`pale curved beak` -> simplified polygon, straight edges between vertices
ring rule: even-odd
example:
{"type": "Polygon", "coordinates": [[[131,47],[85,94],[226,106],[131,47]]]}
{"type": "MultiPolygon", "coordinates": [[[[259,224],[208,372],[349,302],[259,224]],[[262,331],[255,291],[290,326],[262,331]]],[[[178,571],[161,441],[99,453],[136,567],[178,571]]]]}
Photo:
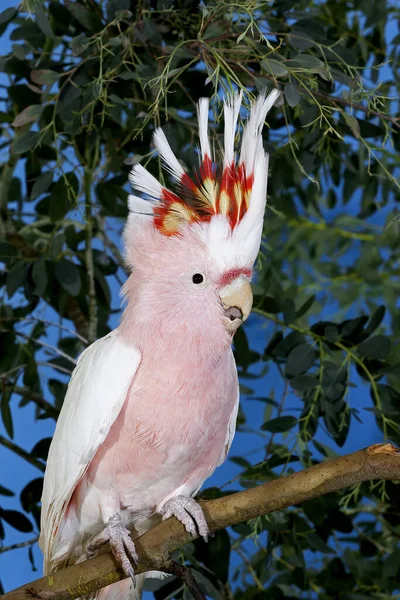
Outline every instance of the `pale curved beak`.
{"type": "Polygon", "coordinates": [[[253,297],[251,286],[248,280],[244,275],[241,275],[221,290],[219,295],[224,311],[224,326],[230,333],[234,333],[242,323],[249,316],[252,307],[253,297]]]}

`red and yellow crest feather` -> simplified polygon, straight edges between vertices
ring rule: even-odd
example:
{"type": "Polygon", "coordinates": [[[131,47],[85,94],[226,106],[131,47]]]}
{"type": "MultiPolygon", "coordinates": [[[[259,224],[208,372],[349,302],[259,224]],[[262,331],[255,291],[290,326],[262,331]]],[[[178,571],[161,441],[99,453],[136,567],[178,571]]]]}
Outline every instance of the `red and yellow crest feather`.
{"type": "MultiPolygon", "coordinates": [[[[173,192],[164,187],[145,169],[140,165],[134,165],[130,175],[130,180],[134,188],[144,193],[150,201],[155,225],[160,232],[167,236],[176,235],[184,224],[210,221],[214,215],[224,215],[228,221],[232,230],[240,223],[249,208],[254,183],[255,163],[260,152],[264,153],[261,136],[261,131],[267,114],[279,96],[278,90],[274,90],[267,96],[261,94],[251,107],[250,115],[243,131],[240,157],[235,156],[235,140],[238,116],[242,100],[242,94],[232,95],[224,101],[224,152],[222,168],[213,160],[208,135],[208,124],[209,102],[205,97],[200,100],[198,106],[198,115],[201,158],[199,169],[190,176],[183,168],[173,153],[163,131],[157,128],[154,135],[154,144],[166,168],[176,183],[177,191],[173,192]]],[[[144,207],[142,199],[130,195],[130,208],[134,211],[136,206],[144,207]]]]}

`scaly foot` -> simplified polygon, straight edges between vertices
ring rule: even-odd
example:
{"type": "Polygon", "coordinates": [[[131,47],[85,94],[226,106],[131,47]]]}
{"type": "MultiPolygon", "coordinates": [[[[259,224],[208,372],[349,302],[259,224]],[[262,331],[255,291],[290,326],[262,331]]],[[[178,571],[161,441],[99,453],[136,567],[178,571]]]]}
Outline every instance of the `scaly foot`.
{"type": "Polygon", "coordinates": [[[86,549],[87,558],[91,558],[100,547],[107,543],[110,543],[111,549],[115,558],[125,575],[131,578],[135,585],[135,578],[134,568],[138,563],[138,558],[134,543],[131,538],[129,530],[122,524],[121,518],[117,513],[109,519],[108,524],[100,533],[93,537],[86,549]]]}
{"type": "Polygon", "coordinates": [[[209,529],[202,509],[198,503],[192,498],[180,495],[170,499],[161,506],[158,511],[162,516],[163,521],[174,515],[184,526],[187,532],[194,536],[198,534],[207,542],[209,534],[209,529]]]}

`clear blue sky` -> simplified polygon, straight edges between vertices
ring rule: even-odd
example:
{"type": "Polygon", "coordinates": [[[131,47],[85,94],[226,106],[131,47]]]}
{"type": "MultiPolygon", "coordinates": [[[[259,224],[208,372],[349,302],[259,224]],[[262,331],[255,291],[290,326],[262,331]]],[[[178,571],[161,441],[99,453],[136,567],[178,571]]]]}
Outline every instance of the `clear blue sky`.
{"type": "MultiPolygon", "coordinates": [[[[41,575],[41,554],[36,545],[34,551],[35,562],[39,570],[36,574],[30,568],[27,549],[17,550],[0,555],[0,576],[6,592],[41,575]]],[[[35,421],[34,404],[19,411],[16,398],[12,407],[15,426],[15,442],[29,451],[39,439],[51,435],[53,430],[53,420],[35,421]]],[[[29,480],[42,475],[39,471],[0,446],[0,482],[15,492],[17,499],[21,490],[29,480]]],[[[361,411],[365,423],[361,426],[353,421],[351,432],[347,442],[340,453],[350,452],[366,445],[380,441],[382,436],[369,412],[361,411]]],[[[251,451],[250,460],[254,463],[264,458],[262,449],[256,450],[262,446],[262,440],[253,434],[247,433],[239,433],[234,440],[230,456],[243,456],[251,451]]],[[[254,350],[263,350],[271,331],[270,326],[258,317],[252,316],[246,326],[251,346],[254,350]]],[[[247,382],[258,396],[269,396],[272,388],[278,397],[282,390],[282,383],[273,368],[262,380],[247,382]]],[[[242,404],[248,417],[248,426],[258,428],[263,419],[264,404],[243,399],[242,404]]],[[[238,468],[228,460],[205,485],[207,486],[224,484],[238,473],[238,468]]],[[[355,375],[353,379],[359,384],[358,390],[352,394],[352,405],[361,408],[368,405],[369,401],[363,399],[368,393],[366,388],[355,375]]],[[[28,536],[6,526],[6,545],[26,540],[28,536]]],[[[19,500],[0,497],[0,502],[4,508],[19,507],[19,500]]],[[[0,38],[0,54],[5,54],[10,46],[6,35],[0,38]]],[[[293,396],[288,403],[296,416],[300,406],[299,401],[293,396]]],[[[13,0],[1,0],[1,10],[19,3],[13,0]]],[[[319,441],[332,445],[320,428],[318,437],[319,441]]],[[[328,317],[331,309],[328,304],[320,318],[328,317]]],[[[118,290],[114,285],[114,306],[118,303],[117,296],[118,290]]],[[[0,423],[0,434],[5,434],[0,423]]],[[[49,378],[49,373],[43,372],[45,378],[49,378]]],[[[349,206],[347,210],[352,211],[355,207],[349,206]]],[[[395,32],[387,32],[390,38],[395,32]]],[[[114,324],[118,323],[115,317],[114,324]]]]}

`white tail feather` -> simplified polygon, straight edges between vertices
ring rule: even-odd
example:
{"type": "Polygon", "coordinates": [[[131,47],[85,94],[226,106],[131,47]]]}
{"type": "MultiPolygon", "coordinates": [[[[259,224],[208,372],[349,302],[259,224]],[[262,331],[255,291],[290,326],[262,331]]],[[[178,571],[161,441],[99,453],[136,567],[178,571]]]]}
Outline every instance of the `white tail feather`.
{"type": "Polygon", "coordinates": [[[231,165],[235,158],[234,147],[234,143],[236,131],[236,126],[242,100],[242,91],[239,92],[241,93],[229,95],[224,102],[224,167],[231,165]]]}
{"type": "Polygon", "coordinates": [[[257,99],[252,105],[250,115],[243,132],[241,152],[239,163],[245,165],[248,176],[253,172],[255,163],[256,156],[262,149],[261,131],[267,114],[277,100],[280,95],[279,90],[274,89],[266,98],[265,93],[261,93],[257,99]]]}
{"type": "Polygon", "coordinates": [[[212,160],[210,144],[208,136],[208,124],[209,102],[209,98],[200,98],[197,110],[199,133],[200,147],[203,161],[206,155],[212,160]]]}
{"type": "Polygon", "coordinates": [[[133,188],[137,189],[137,190],[146,194],[152,198],[159,199],[161,195],[162,191],[162,187],[158,180],[150,173],[140,164],[136,164],[132,169],[129,175],[129,180],[133,188]]]}
{"type": "Polygon", "coordinates": [[[175,179],[179,181],[181,177],[185,172],[183,168],[177,159],[174,154],[162,129],[161,128],[157,128],[154,133],[153,138],[153,142],[160,156],[164,162],[166,168],[175,179]]]}

